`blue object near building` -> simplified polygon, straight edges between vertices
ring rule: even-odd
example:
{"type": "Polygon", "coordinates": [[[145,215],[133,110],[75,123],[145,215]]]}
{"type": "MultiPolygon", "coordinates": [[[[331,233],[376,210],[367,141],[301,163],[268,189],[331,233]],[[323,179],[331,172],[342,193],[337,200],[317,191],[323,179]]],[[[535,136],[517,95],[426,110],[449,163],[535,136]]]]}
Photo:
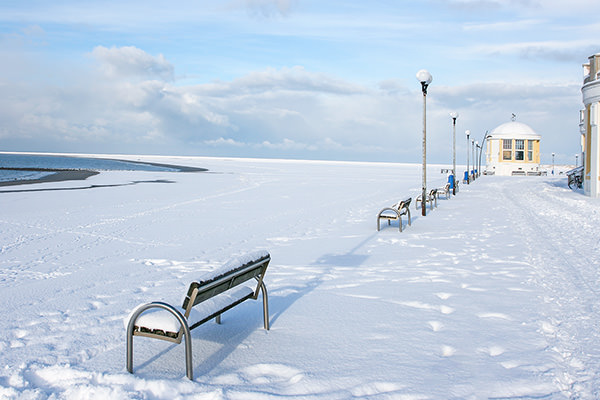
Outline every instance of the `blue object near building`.
{"type": "Polygon", "coordinates": [[[449,174],[448,177],[448,183],[450,183],[450,189],[454,189],[454,180],[455,182],[454,176],[453,174],[449,174]]]}

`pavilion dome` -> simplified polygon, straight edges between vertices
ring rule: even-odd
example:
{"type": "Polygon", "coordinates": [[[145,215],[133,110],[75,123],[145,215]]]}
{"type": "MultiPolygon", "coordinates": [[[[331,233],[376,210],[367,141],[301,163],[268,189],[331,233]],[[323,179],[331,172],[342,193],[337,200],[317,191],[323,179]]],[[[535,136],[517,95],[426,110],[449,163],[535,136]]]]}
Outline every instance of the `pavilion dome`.
{"type": "Polygon", "coordinates": [[[536,139],[540,140],[541,135],[537,134],[532,128],[525,124],[520,122],[514,121],[510,121],[499,126],[494,129],[490,132],[490,135],[495,138],[513,138],[536,139]]]}

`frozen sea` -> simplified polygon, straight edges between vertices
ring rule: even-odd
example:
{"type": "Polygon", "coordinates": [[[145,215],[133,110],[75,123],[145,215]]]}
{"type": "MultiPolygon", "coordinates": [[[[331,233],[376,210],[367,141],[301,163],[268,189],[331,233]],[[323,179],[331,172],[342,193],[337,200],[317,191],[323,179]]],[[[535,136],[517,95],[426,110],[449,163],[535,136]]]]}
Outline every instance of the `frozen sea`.
{"type": "MultiPolygon", "coordinates": [[[[0,398],[5,399],[552,399],[596,399],[600,397],[600,245],[600,202],[568,188],[565,176],[521,177],[482,176],[470,185],[463,184],[455,198],[443,199],[424,217],[412,206],[412,224],[399,233],[397,224],[376,231],[376,214],[384,207],[420,192],[421,166],[412,164],[271,160],[220,158],[131,156],[136,161],[207,168],[209,173],[185,173],[169,171],[106,171],[82,181],[47,182],[0,189],[0,398]],[[261,302],[248,301],[224,314],[222,326],[210,322],[192,331],[195,380],[185,378],[184,347],[145,338],[135,338],[134,374],[126,373],[124,319],[137,304],[160,300],[179,305],[191,280],[224,264],[229,258],[258,249],[267,249],[273,258],[264,280],[269,291],[271,331],[263,330],[261,302]]],[[[442,187],[446,178],[437,164],[428,169],[428,187],[442,187]]]]}

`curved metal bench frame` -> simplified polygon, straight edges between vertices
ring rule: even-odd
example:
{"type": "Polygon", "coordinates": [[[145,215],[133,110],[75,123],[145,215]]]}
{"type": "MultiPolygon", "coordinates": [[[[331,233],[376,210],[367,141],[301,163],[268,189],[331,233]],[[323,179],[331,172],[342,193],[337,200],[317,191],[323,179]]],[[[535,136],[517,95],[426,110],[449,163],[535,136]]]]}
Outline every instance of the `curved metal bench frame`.
{"type": "MultiPolygon", "coordinates": [[[[431,189],[427,195],[426,196],[425,202],[430,204],[430,208],[432,211],[434,207],[434,203],[435,203],[435,207],[437,207],[437,189],[431,189]]],[[[419,195],[416,200],[415,202],[415,206],[417,210],[420,208],[418,203],[422,202],[422,195],[419,195]]]]}
{"type": "Polygon", "coordinates": [[[399,220],[399,231],[402,232],[402,222],[401,215],[407,215],[408,225],[411,226],[410,204],[412,197],[407,199],[403,200],[390,207],[385,208],[380,211],[377,217],[377,231],[380,231],[380,219],[386,219],[389,225],[391,225],[391,220],[399,220]],[[392,212],[396,215],[384,215],[385,212],[392,212]]]}

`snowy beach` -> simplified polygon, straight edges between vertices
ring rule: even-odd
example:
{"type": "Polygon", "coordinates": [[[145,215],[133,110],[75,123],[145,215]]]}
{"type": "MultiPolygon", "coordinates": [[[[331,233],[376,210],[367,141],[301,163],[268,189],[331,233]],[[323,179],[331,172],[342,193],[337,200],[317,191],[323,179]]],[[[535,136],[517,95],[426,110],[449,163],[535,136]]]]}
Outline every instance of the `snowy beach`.
{"type": "MultiPolygon", "coordinates": [[[[524,177],[483,176],[470,185],[462,184],[455,198],[438,200],[438,207],[422,217],[412,204],[412,225],[399,232],[396,224],[376,232],[376,214],[384,207],[420,193],[420,165],[413,164],[132,156],[132,160],[209,169],[201,174],[166,171],[107,171],[83,180],[0,187],[0,300],[3,305],[0,315],[0,399],[250,399],[261,398],[320,399],[368,398],[373,399],[595,399],[600,397],[600,281],[599,202],[567,188],[566,176],[524,177]],[[236,255],[257,249],[267,249],[273,257],[265,278],[270,300],[271,331],[262,330],[261,302],[248,301],[224,314],[222,326],[210,322],[192,331],[195,381],[185,378],[184,346],[135,337],[134,375],[125,371],[125,331],[122,320],[139,304],[159,299],[179,306],[190,282],[236,255]]],[[[429,187],[442,187],[446,178],[434,164],[428,170],[429,187]]]]}

